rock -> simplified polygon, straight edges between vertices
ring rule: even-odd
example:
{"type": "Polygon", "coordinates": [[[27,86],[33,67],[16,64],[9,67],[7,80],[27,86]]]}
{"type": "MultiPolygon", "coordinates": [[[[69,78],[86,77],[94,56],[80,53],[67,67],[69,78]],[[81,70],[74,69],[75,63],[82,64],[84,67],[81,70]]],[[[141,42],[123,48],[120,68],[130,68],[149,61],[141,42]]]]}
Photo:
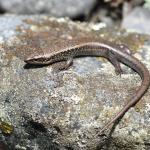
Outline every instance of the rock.
{"type": "Polygon", "coordinates": [[[56,72],[55,65],[51,65],[43,67],[39,67],[29,66],[25,64],[24,59],[32,53],[36,53],[43,49],[50,49],[52,44],[57,44],[62,40],[68,41],[68,39],[91,36],[102,37],[106,40],[118,43],[123,43],[128,44],[130,48],[139,51],[133,51],[135,56],[149,68],[150,62],[150,52],[148,51],[150,44],[149,37],[138,34],[128,33],[127,31],[104,27],[104,24],[96,24],[76,23],[64,18],[58,19],[45,16],[8,16],[0,16],[0,80],[0,141],[3,141],[9,149],[26,150],[26,149],[49,150],[64,150],[73,149],[77,150],[102,149],[132,149],[138,150],[144,148],[149,148],[150,139],[149,130],[149,119],[150,111],[149,92],[144,95],[141,101],[125,115],[114,131],[111,129],[107,131],[113,131],[112,138],[107,132],[103,135],[98,136],[97,134],[100,130],[126,103],[132,96],[140,84],[140,80],[139,76],[127,67],[123,66],[124,74],[120,77],[116,76],[112,65],[107,61],[93,57],[78,58],[74,59],[74,63],[68,70],[56,72]],[[138,48],[142,46],[142,50],[138,48]]]}
{"type": "Polygon", "coordinates": [[[0,0],[1,7],[7,12],[13,13],[24,14],[32,14],[43,13],[47,13],[51,15],[59,17],[62,16],[75,17],[89,13],[90,11],[93,7],[96,1],[97,0],[72,0],[74,1],[70,0],[26,0],[28,1],[20,0],[4,0],[6,1],[0,0]]]}
{"type": "Polygon", "coordinates": [[[128,29],[138,32],[148,34],[150,34],[150,28],[149,23],[150,25],[150,19],[148,19],[150,15],[150,10],[147,8],[137,7],[133,9],[133,11],[126,16],[125,17],[123,20],[122,25],[122,27],[128,29]]]}

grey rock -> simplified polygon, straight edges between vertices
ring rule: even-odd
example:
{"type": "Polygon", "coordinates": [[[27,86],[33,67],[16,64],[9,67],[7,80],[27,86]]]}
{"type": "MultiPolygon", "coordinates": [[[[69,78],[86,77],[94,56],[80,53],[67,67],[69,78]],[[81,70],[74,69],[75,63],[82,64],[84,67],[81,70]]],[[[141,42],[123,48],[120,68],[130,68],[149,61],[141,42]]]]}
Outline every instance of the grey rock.
{"type": "Polygon", "coordinates": [[[89,13],[89,12],[95,4],[96,0],[4,0],[6,1],[0,0],[1,7],[8,12],[12,13],[25,14],[32,14],[43,13],[47,13],[51,15],[59,17],[61,16],[76,17],[76,16],[89,13]]]}
{"type": "Polygon", "coordinates": [[[123,28],[130,29],[137,32],[148,34],[150,34],[150,18],[149,20],[150,13],[150,9],[147,8],[137,7],[134,9],[133,10],[133,11],[126,16],[125,17],[123,20],[122,25],[123,28]]]}
{"type": "MultiPolygon", "coordinates": [[[[144,96],[138,105],[130,110],[124,117],[116,128],[111,138],[105,133],[108,136],[100,136],[96,135],[101,128],[122,108],[134,93],[140,82],[140,78],[132,71],[128,67],[122,66],[125,73],[120,77],[116,76],[112,65],[107,61],[93,57],[80,58],[74,59],[73,65],[67,70],[59,72],[55,72],[55,66],[51,65],[40,68],[35,68],[32,66],[26,66],[23,60],[30,54],[34,53],[41,49],[50,48],[52,43],[60,40],[65,39],[90,35],[95,36],[103,36],[106,40],[111,40],[120,35],[124,38],[129,34],[128,32],[122,33],[118,31],[103,28],[98,30],[101,25],[95,25],[83,23],[76,23],[64,18],[58,19],[45,16],[4,16],[0,18],[0,79],[0,141],[6,144],[9,149],[16,149],[23,150],[28,149],[35,150],[53,150],[58,149],[62,150],[73,149],[78,150],[109,149],[113,150],[122,149],[136,150],[149,148],[147,143],[150,143],[149,126],[150,104],[149,99],[150,95],[149,92],[144,96]]],[[[137,56],[150,68],[150,53],[148,50],[150,46],[150,39],[145,44],[141,50],[136,52],[137,56]]],[[[132,45],[139,43],[138,39],[139,35],[135,35],[135,39],[132,34],[132,45]]],[[[146,37],[142,36],[143,40],[146,37]]]]}

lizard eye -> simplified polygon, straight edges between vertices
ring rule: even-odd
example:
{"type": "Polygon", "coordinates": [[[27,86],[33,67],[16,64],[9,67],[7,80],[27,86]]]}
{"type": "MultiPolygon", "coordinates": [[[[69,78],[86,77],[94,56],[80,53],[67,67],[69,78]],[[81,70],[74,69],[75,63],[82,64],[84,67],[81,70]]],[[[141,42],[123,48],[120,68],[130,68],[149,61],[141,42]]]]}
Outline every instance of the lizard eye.
{"type": "Polygon", "coordinates": [[[45,61],[45,59],[41,57],[42,58],[37,58],[34,60],[41,62],[45,61]]]}
{"type": "Polygon", "coordinates": [[[30,57],[24,60],[24,61],[29,64],[35,64],[45,61],[45,59],[41,57],[42,58],[36,57],[30,57]]]}

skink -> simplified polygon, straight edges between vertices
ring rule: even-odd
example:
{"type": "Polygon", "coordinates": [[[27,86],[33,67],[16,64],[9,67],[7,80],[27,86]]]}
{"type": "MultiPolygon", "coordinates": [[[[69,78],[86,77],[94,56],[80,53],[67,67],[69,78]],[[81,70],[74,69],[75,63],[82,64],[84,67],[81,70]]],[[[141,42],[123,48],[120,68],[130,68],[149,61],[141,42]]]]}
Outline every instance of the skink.
{"type": "Polygon", "coordinates": [[[121,109],[119,113],[114,116],[101,130],[100,133],[101,133],[109,127],[109,126],[120,118],[123,117],[126,112],[138,102],[145,93],[149,87],[150,83],[150,75],[148,69],[136,58],[131,55],[128,47],[122,44],[116,44],[101,39],[95,38],[78,38],[80,39],[68,40],[54,43],[49,49],[45,50],[41,50],[41,52],[38,52],[33,54],[25,59],[24,61],[29,64],[40,65],[45,65],[52,64],[58,62],[63,61],[67,62],[63,68],[67,69],[71,64],[73,62],[73,58],[75,57],[86,56],[101,56],[107,58],[114,66],[117,74],[121,74],[122,70],[120,66],[120,62],[128,66],[137,72],[140,76],[142,80],[142,81],[141,85],[137,91],[137,93],[132,97],[130,102],[129,102],[121,109]]]}

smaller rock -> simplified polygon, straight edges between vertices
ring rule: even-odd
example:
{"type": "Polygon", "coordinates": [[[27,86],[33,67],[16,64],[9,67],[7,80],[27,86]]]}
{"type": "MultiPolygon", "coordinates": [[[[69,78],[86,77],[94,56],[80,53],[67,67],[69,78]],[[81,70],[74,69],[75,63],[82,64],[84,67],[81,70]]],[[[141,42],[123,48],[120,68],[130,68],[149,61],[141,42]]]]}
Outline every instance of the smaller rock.
{"type": "Polygon", "coordinates": [[[96,1],[97,0],[25,0],[27,1],[21,0],[4,0],[6,1],[0,0],[1,8],[7,12],[14,13],[28,14],[47,13],[57,17],[67,16],[70,17],[76,17],[80,15],[88,14],[89,12],[93,7],[96,1]]]}
{"type": "Polygon", "coordinates": [[[136,8],[123,19],[122,26],[124,28],[135,30],[137,33],[137,31],[141,33],[143,33],[150,34],[150,28],[149,23],[150,25],[150,19],[148,19],[150,15],[150,10],[146,8],[136,7],[138,8],[136,8]]]}

